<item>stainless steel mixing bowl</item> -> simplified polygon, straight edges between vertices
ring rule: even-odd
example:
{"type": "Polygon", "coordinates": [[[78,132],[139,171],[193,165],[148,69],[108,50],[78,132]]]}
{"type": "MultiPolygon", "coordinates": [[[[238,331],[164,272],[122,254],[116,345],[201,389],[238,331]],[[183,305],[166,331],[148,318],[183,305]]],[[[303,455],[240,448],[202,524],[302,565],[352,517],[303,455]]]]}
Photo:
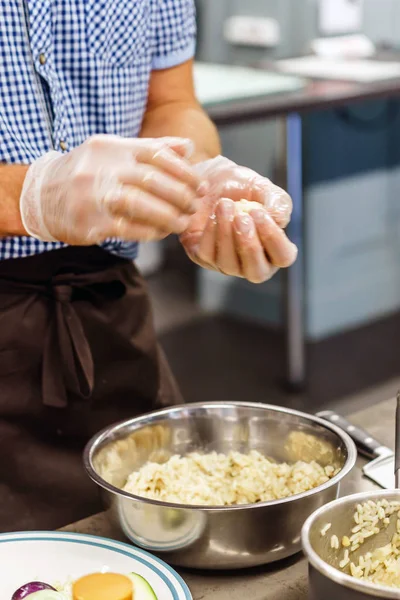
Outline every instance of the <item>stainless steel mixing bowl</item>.
{"type": "Polygon", "coordinates": [[[140,547],[147,549],[173,564],[186,567],[208,569],[232,569],[250,567],[275,561],[297,553],[301,546],[300,536],[303,523],[312,512],[337,497],[340,482],[354,466],[357,452],[354,443],[344,432],[333,425],[315,417],[287,409],[262,404],[223,402],[185,405],[157,412],[112,426],[95,436],[85,448],[84,463],[88,474],[101,488],[106,507],[127,538],[140,547]],[[234,450],[248,453],[252,448],[277,461],[315,460],[324,466],[331,464],[340,469],[339,473],[327,483],[308,492],[280,500],[255,504],[226,507],[213,507],[178,505],[154,501],[121,491],[129,474],[140,467],[149,460],[162,462],[175,454],[184,455],[192,451],[210,452],[214,450],[224,453],[234,450]]]}
{"type": "MultiPolygon", "coordinates": [[[[351,577],[349,573],[340,569],[339,564],[343,557],[343,552],[338,553],[330,547],[331,535],[336,534],[340,540],[344,535],[348,536],[354,526],[353,516],[356,510],[357,504],[362,504],[370,500],[376,502],[381,499],[386,499],[390,501],[400,501],[400,491],[389,491],[381,490],[376,492],[367,492],[346,497],[332,502],[317,511],[308,519],[303,528],[302,535],[303,548],[309,562],[310,600],[335,600],[339,598],[343,600],[372,600],[373,598],[400,599],[400,590],[377,586],[351,577]],[[321,529],[330,522],[332,526],[326,536],[321,536],[321,529]]],[[[391,525],[377,535],[367,539],[361,547],[351,555],[353,562],[358,563],[358,557],[389,543],[396,528],[397,517],[393,516],[391,525]]]]}

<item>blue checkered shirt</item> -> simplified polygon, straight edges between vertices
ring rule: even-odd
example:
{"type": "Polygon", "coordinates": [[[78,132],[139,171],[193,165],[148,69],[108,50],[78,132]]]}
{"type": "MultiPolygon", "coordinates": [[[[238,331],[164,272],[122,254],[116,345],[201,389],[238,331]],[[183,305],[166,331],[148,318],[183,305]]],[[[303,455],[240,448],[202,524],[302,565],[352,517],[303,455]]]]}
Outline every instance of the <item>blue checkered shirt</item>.
{"type": "MultiPolygon", "coordinates": [[[[149,80],[152,69],[170,68],[193,58],[195,45],[195,19],[194,0],[0,0],[0,162],[29,164],[45,153],[53,149],[65,152],[77,146],[92,134],[105,133],[134,138],[139,134],[146,106],[149,80]]],[[[62,247],[65,244],[42,242],[29,237],[11,237],[0,240],[0,259],[22,257],[62,247]]],[[[108,239],[103,245],[107,250],[128,258],[136,257],[137,244],[108,239]]]]}

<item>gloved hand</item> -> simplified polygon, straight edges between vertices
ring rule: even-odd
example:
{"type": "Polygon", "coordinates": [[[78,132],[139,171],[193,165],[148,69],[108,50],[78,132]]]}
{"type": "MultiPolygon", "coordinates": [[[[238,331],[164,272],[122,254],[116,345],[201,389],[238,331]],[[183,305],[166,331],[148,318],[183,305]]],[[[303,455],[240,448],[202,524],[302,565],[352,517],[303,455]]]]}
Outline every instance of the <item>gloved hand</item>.
{"type": "Polygon", "coordinates": [[[192,260],[201,266],[230,275],[245,278],[254,283],[260,283],[270,279],[279,267],[289,267],[297,259],[297,248],[286,236],[283,229],[289,222],[292,210],[292,201],[287,193],[267,179],[248,168],[240,166],[221,156],[196,165],[196,171],[209,186],[209,191],[203,199],[201,208],[190,220],[189,228],[179,237],[187,253],[192,260]]]}
{"type": "Polygon", "coordinates": [[[83,245],[99,244],[109,237],[140,241],[163,238],[170,233],[182,233],[187,227],[190,215],[194,214],[198,205],[198,197],[203,192],[199,177],[187,160],[192,151],[191,141],[177,138],[143,139],[129,139],[106,135],[99,135],[91,138],[64,156],[56,152],[49,152],[32,164],[28,170],[20,200],[21,217],[25,228],[31,236],[44,241],[61,241],[68,244],[83,245]]]}

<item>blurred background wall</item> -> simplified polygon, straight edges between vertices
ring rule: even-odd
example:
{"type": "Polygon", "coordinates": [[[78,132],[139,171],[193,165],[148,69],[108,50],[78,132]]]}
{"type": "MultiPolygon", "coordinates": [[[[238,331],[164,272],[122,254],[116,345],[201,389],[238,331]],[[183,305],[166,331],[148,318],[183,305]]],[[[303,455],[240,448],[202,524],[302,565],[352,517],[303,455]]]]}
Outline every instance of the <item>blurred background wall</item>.
{"type": "MultiPolygon", "coordinates": [[[[399,231],[400,207],[397,197],[400,180],[400,134],[399,103],[383,101],[353,107],[348,110],[317,113],[305,118],[305,193],[306,209],[305,222],[307,245],[307,318],[309,339],[319,339],[395,311],[400,307],[399,231]]],[[[319,35],[318,0],[196,0],[199,22],[198,60],[239,65],[251,65],[260,61],[295,56],[308,50],[310,42],[319,35]],[[239,15],[273,19],[279,30],[279,41],[271,48],[236,45],[224,37],[224,27],[229,18],[239,15]]],[[[199,299],[204,309],[238,314],[279,326],[281,319],[280,282],[278,278],[258,288],[240,281],[234,281],[203,270],[199,275],[199,299]]],[[[284,149],[284,127],[278,123],[265,122],[225,127],[221,130],[224,152],[234,160],[250,167],[284,184],[284,166],[280,159],[284,149]]],[[[400,45],[400,2],[396,0],[365,0],[363,30],[380,47],[396,47],[400,45]]]]}

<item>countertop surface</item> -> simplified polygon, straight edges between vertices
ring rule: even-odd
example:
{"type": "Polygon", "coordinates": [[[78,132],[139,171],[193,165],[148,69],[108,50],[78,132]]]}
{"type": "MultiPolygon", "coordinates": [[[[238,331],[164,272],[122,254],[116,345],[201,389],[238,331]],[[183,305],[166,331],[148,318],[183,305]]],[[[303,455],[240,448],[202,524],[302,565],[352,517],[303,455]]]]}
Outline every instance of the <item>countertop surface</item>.
{"type": "MultiPolygon", "coordinates": [[[[206,108],[211,118],[219,125],[227,125],[240,122],[251,122],[256,120],[287,116],[292,113],[297,113],[301,115],[319,110],[332,109],[370,100],[400,98],[400,78],[395,77],[390,79],[375,81],[363,82],[357,81],[307,78],[303,80],[305,84],[295,89],[288,89],[280,92],[276,89],[276,93],[272,93],[239,99],[233,96],[229,102],[206,102],[206,108]]],[[[271,74],[277,71],[277,64],[268,61],[259,63],[253,66],[271,74]]],[[[400,53],[380,53],[376,60],[400,62],[400,53]]],[[[285,85],[284,79],[281,86],[285,85]]]]}
{"type": "MultiPolygon", "coordinates": [[[[307,598],[307,562],[299,555],[291,559],[269,566],[250,570],[219,573],[220,572],[196,572],[179,569],[180,573],[190,587],[194,600],[302,600],[307,598]]],[[[363,427],[378,439],[384,441],[385,445],[393,448],[395,435],[395,412],[396,404],[395,400],[391,400],[352,415],[350,419],[353,423],[363,427]]],[[[116,539],[123,539],[116,529],[110,524],[106,514],[102,513],[75,524],[68,526],[64,530],[91,534],[116,539]]],[[[357,466],[342,487],[342,495],[377,489],[375,485],[363,477],[361,471],[363,460],[359,458],[357,466]]]]}

